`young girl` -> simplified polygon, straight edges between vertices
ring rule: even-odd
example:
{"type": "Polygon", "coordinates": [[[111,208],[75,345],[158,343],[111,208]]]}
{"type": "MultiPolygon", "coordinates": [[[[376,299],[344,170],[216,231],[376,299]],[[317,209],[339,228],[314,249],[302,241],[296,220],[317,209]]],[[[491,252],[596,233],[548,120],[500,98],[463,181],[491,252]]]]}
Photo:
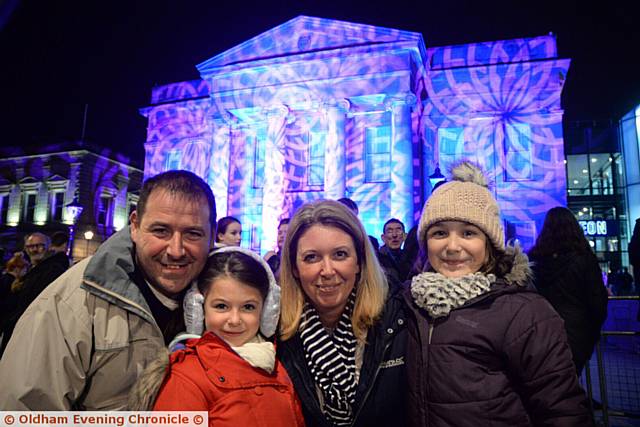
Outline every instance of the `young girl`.
{"type": "Polygon", "coordinates": [[[441,186],[431,195],[424,208],[418,230],[418,241],[427,258],[423,272],[414,277],[405,296],[412,314],[408,318],[409,341],[407,350],[408,392],[409,419],[414,426],[511,426],[548,425],[581,426],[592,425],[584,393],[579,386],[561,319],[543,297],[527,289],[531,274],[526,256],[516,247],[505,247],[503,230],[497,203],[487,186],[486,179],[478,167],[468,162],[463,162],[453,169],[453,180],[441,186]]]}
{"type": "Polygon", "coordinates": [[[299,402],[287,373],[276,357],[273,343],[264,338],[274,336],[280,309],[280,291],[270,269],[261,257],[249,250],[238,247],[223,247],[211,254],[198,280],[198,287],[204,298],[204,320],[206,331],[201,338],[187,341],[186,348],[172,353],[169,361],[149,368],[138,382],[131,403],[132,409],[143,409],[146,404],[139,403],[153,395],[154,383],[166,372],[159,393],[152,405],[154,410],[208,411],[210,426],[266,425],[271,426],[303,426],[304,422],[299,402]]]}

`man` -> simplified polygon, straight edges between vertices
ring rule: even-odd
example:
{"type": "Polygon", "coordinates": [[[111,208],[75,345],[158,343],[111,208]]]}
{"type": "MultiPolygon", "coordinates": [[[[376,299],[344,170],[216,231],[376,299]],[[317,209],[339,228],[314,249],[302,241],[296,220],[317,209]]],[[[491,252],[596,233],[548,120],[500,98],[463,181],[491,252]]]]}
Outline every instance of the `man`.
{"type": "Polygon", "coordinates": [[[201,271],[207,259],[216,219],[215,201],[209,186],[197,176],[187,171],[169,171],[151,178],[144,183],[136,211],[131,214],[131,224],[103,243],[94,256],[77,263],[45,290],[27,310],[18,323],[0,364],[0,410],[126,410],[128,392],[146,366],[155,359],[177,332],[184,328],[181,300],[185,290],[201,271]]]}
{"type": "Polygon", "coordinates": [[[385,245],[380,248],[378,258],[382,266],[385,270],[391,285],[400,284],[406,280],[410,269],[410,263],[405,260],[402,245],[406,237],[404,224],[399,220],[395,218],[391,218],[384,224],[381,238],[385,245]]]}
{"type": "Polygon", "coordinates": [[[0,357],[2,356],[16,324],[29,305],[34,301],[43,290],[69,268],[69,260],[66,254],[68,235],[62,232],[57,232],[53,235],[55,242],[47,236],[41,233],[34,233],[28,236],[25,242],[25,248],[32,262],[32,267],[23,278],[20,290],[11,294],[4,305],[8,312],[4,315],[0,330],[2,334],[2,342],[0,346],[0,357]]]}
{"type": "Polygon", "coordinates": [[[276,274],[279,268],[280,264],[280,257],[286,236],[286,234],[290,220],[289,218],[284,218],[280,220],[277,231],[277,252],[270,251],[265,254],[264,258],[274,274],[276,274]]]}
{"type": "Polygon", "coordinates": [[[39,232],[36,232],[31,234],[26,237],[24,247],[25,251],[29,257],[33,269],[39,262],[43,260],[48,250],[50,245],[50,241],[49,237],[44,234],[39,232]]]}

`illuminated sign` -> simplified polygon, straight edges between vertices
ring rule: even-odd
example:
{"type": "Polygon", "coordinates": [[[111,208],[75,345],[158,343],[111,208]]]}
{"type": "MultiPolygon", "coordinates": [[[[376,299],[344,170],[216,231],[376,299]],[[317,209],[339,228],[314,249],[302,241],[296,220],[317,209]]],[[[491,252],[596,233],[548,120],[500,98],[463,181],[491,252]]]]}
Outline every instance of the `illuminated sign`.
{"type": "Polygon", "coordinates": [[[602,236],[617,235],[617,225],[615,221],[601,220],[581,220],[583,221],[578,221],[580,226],[582,227],[583,231],[586,236],[602,236]]]}

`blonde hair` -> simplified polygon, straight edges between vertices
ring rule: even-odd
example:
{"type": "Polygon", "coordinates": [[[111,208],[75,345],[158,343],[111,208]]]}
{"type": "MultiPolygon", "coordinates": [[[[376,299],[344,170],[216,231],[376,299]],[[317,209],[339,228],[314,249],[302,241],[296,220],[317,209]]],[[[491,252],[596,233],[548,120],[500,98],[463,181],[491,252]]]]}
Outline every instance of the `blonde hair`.
{"type": "Polygon", "coordinates": [[[367,331],[379,317],[383,309],[388,290],[387,280],[379,264],[365,230],[358,218],[345,206],[339,202],[328,200],[322,200],[302,205],[290,221],[282,253],[280,269],[281,299],[280,332],[281,339],[286,341],[295,335],[299,328],[305,299],[305,295],[295,274],[298,240],[312,226],[317,224],[336,228],[350,235],[354,244],[360,269],[356,279],[356,300],[354,310],[351,318],[354,335],[363,343],[366,339],[367,331]]]}

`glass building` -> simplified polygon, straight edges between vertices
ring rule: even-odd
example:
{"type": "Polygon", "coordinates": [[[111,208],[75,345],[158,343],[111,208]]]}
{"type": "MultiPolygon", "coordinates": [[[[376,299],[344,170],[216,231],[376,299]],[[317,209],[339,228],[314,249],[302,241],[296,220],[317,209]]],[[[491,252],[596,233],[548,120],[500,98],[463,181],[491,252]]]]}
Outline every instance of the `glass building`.
{"type": "Polygon", "coordinates": [[[603,271],[615,271],[624,266],[628,266],[627,248],[629,237],[629,224],[624,157],[621,142],[618,123],[610,121],[567,122],[564,133],[567,177],[567,207],[574,212],[599,260],[603,271]]]}

